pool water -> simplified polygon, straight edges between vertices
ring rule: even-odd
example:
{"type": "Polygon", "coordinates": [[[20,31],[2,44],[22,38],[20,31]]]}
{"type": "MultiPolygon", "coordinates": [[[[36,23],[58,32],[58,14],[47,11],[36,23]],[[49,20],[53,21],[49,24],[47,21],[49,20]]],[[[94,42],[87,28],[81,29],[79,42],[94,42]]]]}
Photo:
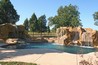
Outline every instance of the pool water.
{"type": "Polygon", "coordinates": [[[95,52],[96,50],[96,49],[91,47],[87,47],[73,46],[66,46],[60,45],[53,43],[32,43],[28,44],[17,46],[17,49],[53,49],[65,52],[76,54],[76,53],[80,54],[84,54],[92,52],[95,52]]]}

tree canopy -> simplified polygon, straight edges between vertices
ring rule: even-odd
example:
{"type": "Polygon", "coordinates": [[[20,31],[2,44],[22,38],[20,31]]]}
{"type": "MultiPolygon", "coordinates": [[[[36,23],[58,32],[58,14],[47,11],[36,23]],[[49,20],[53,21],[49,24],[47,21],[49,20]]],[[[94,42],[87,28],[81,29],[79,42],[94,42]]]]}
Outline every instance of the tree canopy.
{"type": "Polygon", "coordinates": [[[27,18],[26,18],[23,24],[25,28],[25,30],[27,30],[28,32],[29,28],[29,22],[27,18]]]}
{"type": "Polygon", "coordinates": [[[50,28],[46,26],[47,20],[46,21],[46,16],[44,15],[40,16],[37,20],[37,17],[35,13],[33,13],[29,20],[27,19],[25,20],[23,25],[24,25],[26,30],[28,30],[32,32],[45,32],[50,30],[47,30],[47,28],[50,28]]]}
{"type": "Polygon", "coordinates": [[[79,13],[80,14],[78,10],[78,7],[76,6],[74,6],[70,4],[71,5],[66,6],[62,7],[64,6],[59,7],[58,12],[57,10],[57,15],[53,17],[49,17],[49,19],[48,17],[49,23],[48,22],[49,26],[53,26],[54,24],[54,28],[52,29],[55,29],[61,26],[64,27],[62,26],[70,27],[68,26],[75,27],[82,26],[82,22],[81,24],[80,19],[79,13]]]}
{"type": "Polygon", "coordinates": [[[14,24],[19,20],[19,16],[14,8],[14,7],[10,1],[11,0],[0,0],[0,24],[6,23],[10,23],[14,24]]]}
{"type": "Polygon", "coordinates": [[[94,25],[98,26],[98,12],[95,12],[93,15],[94,21],[95,21],[94,25]]]}
{"type": "Polygon", "coordinates": [[[37,21],[37,17],[35,13],[33,13],[29,21],[29,27],[30,25],[29,29],[30,27],[30,31],[37,31],[38,28],[36,27],[38,26],[37,21]]]}
{"type": "Polygon", "coordinates": [[[41,16],[40,16],[38,20],[39,30],[40,32],[44,32],[47,31],[46,23],[47,23],[46,17],[47,16],[43,15],[41,16]]]}

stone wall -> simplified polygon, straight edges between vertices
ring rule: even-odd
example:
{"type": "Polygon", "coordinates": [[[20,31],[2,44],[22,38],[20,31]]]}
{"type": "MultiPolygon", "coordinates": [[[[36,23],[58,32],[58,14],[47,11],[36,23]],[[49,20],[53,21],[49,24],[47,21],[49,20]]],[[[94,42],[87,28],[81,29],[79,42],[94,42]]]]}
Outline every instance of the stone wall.
{"type": "Polygon", "coordinates": [[[90,28],[74,27],[75,28],[69,27],[62,27],[58,28],[56,32],[57,36],[57,38],[56,42],[64,45],[83,45],[88,46],[86,45],[94,46],[98,46],[98,31],[94,30],[90,28]]]}

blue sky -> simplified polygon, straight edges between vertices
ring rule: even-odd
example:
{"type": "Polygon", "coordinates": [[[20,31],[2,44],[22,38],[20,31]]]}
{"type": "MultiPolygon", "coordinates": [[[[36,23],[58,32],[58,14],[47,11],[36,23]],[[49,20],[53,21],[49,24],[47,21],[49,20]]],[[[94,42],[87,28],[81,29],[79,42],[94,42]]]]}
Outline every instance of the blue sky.
{"type": "Polygon", "coordinates": [[[77,5],[79,9],[80,14],[80,18],[84,28],[92,28],[96,30],[98,30],[98,26],[96,26],[95,27],[93,18],[92,14],[97,11],[98,11],[98,0],[11,0],[12,4],[13,4],[15,9],[16,9],[18,14],[20,15],[20,20],[16,23],[19,24],[23,24],[23,23],[26,18],[30,18],[33,13],[34,13],[38,16],[36,17],[39,17],[44,14],[46,15],[47,19],[52,16],[53,16],[57,15],[57,11],[60,6],[65,6],[70,4],[75,5],[77,5]]]}

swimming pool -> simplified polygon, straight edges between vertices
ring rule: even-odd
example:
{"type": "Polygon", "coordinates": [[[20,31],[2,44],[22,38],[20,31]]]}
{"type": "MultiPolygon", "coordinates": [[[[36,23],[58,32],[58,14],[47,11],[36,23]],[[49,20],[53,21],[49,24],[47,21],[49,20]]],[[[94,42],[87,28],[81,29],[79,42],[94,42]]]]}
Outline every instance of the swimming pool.
{"type": "Polygon", "coordinates": [[[87,47],[75,46],[67,46],[59,45],[55,43],[29,43],[31,44],[26,44],[17,46],[17,49],[52,49],[59,50],[65,52],[76,54],[76,53],[83,54],[90,53],[91,52],[95,52],[96,50],[96,49],[91,47],[87,48],[89,47],[85,48],[87,47]]]}

